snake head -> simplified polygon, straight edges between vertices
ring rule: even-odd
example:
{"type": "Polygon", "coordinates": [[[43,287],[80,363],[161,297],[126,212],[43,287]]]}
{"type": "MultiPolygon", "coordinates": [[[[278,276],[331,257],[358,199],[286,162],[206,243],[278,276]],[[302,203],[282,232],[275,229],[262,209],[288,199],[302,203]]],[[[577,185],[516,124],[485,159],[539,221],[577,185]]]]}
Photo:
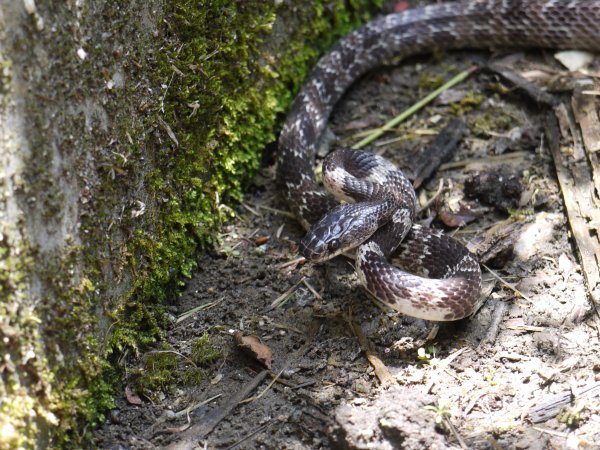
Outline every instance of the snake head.
{"type": "Polygon", "coordinates": [[[300,241],[299,252],[308,260],[314,262],[322,262],[339,255],[359,245],[373,234],[379,225],[375,221],[356,213],[357,205],[347,204],[337,206],[312,227],[304,238],[300,241]]]}

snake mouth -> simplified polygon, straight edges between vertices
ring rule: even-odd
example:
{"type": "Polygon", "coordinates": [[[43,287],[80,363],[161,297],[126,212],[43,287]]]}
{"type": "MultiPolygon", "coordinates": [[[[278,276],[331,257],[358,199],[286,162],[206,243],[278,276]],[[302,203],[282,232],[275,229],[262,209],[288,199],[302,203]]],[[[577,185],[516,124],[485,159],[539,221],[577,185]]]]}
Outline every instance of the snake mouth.
{"type": "Polygon", "coordinates": [[[328,259],[326,252],[318,250],[324,245],[321,243],[317,242],[313,239],[308,239],[305,237],[300,241],[299,246],[299,253],[305,258],[309,261],[314,262],[319,262],[323,260],[328,259]]]}
{"type": "Polygon", "coordinates": [[[327,243],[313,236],[307,236],[300,241],[298,250],[301,256],[311,263],[322,263],[347,252],[349,249],[341,248],[337,248],[334,252],[327,243]]]}

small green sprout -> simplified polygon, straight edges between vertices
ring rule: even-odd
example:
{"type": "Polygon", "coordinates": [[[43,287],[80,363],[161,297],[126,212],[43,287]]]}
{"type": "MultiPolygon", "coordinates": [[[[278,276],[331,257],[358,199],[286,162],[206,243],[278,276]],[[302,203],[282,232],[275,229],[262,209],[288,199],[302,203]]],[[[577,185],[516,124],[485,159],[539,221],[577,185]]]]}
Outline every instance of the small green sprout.
{"type": "Polygon", "coordinates": [[[418,354],[417,355],[418,359],[424,363],[431,364],[436,357],[437,347],[436,349],[435,345],[431,345],[426,349],[422,347],[421,346],[418,350],[418,354]]]}
{"type": "Polygon", "coordinates": [[[446,404],[440,400],[437,405],[428,405],[423,408],[434,413],[434,419],[436,424],[440,426],[446,418],[450,417],[451,413],[446,404]]]}

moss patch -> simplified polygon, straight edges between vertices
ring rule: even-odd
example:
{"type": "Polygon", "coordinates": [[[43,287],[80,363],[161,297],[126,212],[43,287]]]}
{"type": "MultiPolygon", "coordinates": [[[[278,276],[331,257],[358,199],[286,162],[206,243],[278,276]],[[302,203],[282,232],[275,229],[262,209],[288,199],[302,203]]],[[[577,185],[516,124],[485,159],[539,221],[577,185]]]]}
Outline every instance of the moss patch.
{"type": "Polygon", "coordinates": [[[210,340],[209,335],[206,333],[199,338],[193,341],[191,345],[191,351],[190,358],[196,365],[205,366],[219,359],[221,355],[221,351],[217,350],[210,340]]]}
{"type": "Polygon", "coordinates": [[[132,255],[142,255],[141,268],[144,272],[137,293],[142,297],[164,297],[165,287],[174,280],[189,277],[195,267],[194,255],[200,246],[210,243],[219,224],[231,217],[231,211],[226,205],[241,198],[244,185],[254,174],[258,166],[260,153],[266,144],[275,141],[278,123],[292,99],[291,92],[297,90],[316,58],[334,39],[368,17],[368,13],[357,11],[371,3],[363,1],[323,3],[318,2],[300,7],[257,1],[239,2],[215,1],[201,7],[194,0],[172,2],[168,15],[168,46],[158,54],[154,70],[156,83],[163,87],[164,93],[160,109],[148,121],[163,130],[165,142],[158,150],[157,158],[168,163],[149,173],[146,180],[154,198],[162,201],[157,222],[163,225],[153,233],[138,228],[129,249],[132,255]]]}
{"type": "Polygon", "coordinates": [[[171,348],[166,344],[162,344],[161,349],[148,352],[141,357],[142,364],[140,368],[130,369],[129,383],[134,390],[152,399],[157,398],[158,393],[172,393],[179,382],[185,385],[195,385],[201,382],[205,377],[204,369],[221,357],[221,352],[217,350],[211,341],[208,334],[205,334],[191,343],[188,356],[178,352],[171,348]]]}
{"type": "Polygon", "coordinates": [[[473,116],[469,121],[469,126],[472,131],[477,134],[486,135],[493,131],[497,133],[506,132],[516,124],[516,119],[506,113],[506,111],[502,108],[496,107],[481,114],[473,116]]]}

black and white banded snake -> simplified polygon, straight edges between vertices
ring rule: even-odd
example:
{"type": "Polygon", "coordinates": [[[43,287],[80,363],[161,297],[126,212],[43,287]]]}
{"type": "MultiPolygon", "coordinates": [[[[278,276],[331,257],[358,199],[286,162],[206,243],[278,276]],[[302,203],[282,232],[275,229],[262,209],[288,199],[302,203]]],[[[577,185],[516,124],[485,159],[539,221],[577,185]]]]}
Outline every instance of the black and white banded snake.
{"type": "Polygon", "coordinates": [[[316,183],[313,171],[317,143],[326,127],[328,118],[334,106],[351,84],[366,72],[390,60],[438,50],[466,48],[535,48],[600,50],[600,0],[475,0],[435,5],[386,16],[369,23],[341,39],[319,60],[294,102],[279,138],[277,181],[298,220],[307,229],[313,228],[300,244],[304,257],[317,261],[328,259],[352,247],[357,247],[356,268],[359,279],[368,291],[383,303],[404,314],[434,321],[458,320],[472,314],[480,301],[481,273],[477,260],[461,244],[437,231],[411,224],[415,214],[415,193],[407,179],[389,163],[368,153],[345,150],[331,155],[324,161],[324,173],[330,168],[332,178],[341,180],[341,187],[332,187],[347,200],[352,186],[374,195],[359,194],[357,200],[368,202],[338,206],[334,198],[316,183]],[[388,258],[395,251],[405,271],[388,264],[388,258]],[[382,166],[381,173],[373,173],[374,166],[382,166]]]}

